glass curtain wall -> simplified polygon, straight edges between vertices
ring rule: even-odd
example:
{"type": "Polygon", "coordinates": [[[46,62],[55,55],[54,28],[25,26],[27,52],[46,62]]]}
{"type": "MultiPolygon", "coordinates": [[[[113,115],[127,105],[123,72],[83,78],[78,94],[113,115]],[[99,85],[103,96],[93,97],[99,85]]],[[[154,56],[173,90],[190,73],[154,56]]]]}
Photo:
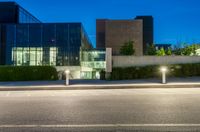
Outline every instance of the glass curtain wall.
{"type": "Polygon", "coordinates": [[[105,70],[106,66],[105,55],[106,57],[106,51],[104,50],[100,50],[100,49],[98,50],[82,50],[80,56],[81,54],[81,67],[82,69],[81,74],[81,78],[88,79],[99,79],[100,77],[100,71],[105,70]]]}
{"type": "Polygon", "coordinates": [[[15,25],[9,24],[5,27],[7,27],[6,37],[7,35],[6,44],[6,65],[43,65],[66,66],[80,66],[80,49],[83,45],[83,47],[89,47],[90,42],[88,41],[86,44],[86,39],[84,44],[81,36],[83,36],[82,27],[81,23],[57,23],[53,24],[52,23],[48,24],[19,24],[15,25]]]}
{"type": "Polygon", "coordinates": [[[19,23],[42,23],[40,21],[28,12],[24,9],[20,7],[18,9],[18,16],[19,14],[18,19],[19,23]]]}
{"type": "Polygon", "coordinates": [[[48,52],[49,53],[48,58],[49,56],[48,60],[50,61],[44,61],[43,57],[44,53],[44,48],[34,47],[24,48],[16,47],[18,48],[13,48],[12,51],[13,57],[13,61],[14,65],[20,66],[21,65],[30,66],[28,65],[32,66],[36,66],[47,65],[56,66],[57,49],[56,47],[50,47],[48,52]]]}

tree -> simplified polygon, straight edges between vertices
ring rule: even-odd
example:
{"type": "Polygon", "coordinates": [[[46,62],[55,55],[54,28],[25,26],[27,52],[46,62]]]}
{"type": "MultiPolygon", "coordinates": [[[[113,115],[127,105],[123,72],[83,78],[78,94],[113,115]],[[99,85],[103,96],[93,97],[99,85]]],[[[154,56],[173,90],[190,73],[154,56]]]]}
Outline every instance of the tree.
{"type": "Polygon", "coordinates": [[[181,55],[181,48],[177,46],[174,46],[174,50],[172,51],[174,55],[181,55]]]}
{"type": "Polygon", "coordinates": [[[190,56],[198,54],[196,53],[197,49],[199,49],[200,48],[200,44],[195,44],[189,45],[185,44],[183,48],[174,48],[176,49],[172,52],[176,55],[190,56]]]}
{"type": "Polygon", "coordinates": [[[181,54],[184,55],[189,56],[194,53],[195,53],[195,51],[192,45],[191,46],[187,46],[184,48],[182,50],[181,54]]]}
{"type": "Polygon", "coordinates": [[[125,42],[124,44],[120,49],[120,54],[123,55],[134,55],[135,51],[134,46],[134,42],[132,41],[127,41],[129,42],[125,42]]]}
{"type": "Polygon", "coordinates": [[[156,49],[154,44],[150,44],[149,46],[148,44],[147,51],[147,55],[156,55],[156,49]]]}
{"type": "Polygon", "coordinates": [[[169,47],[166,51],[166,55],[172,55],[172,49],[170,48],[169,47]]]}
{"type": "Polygon", "coordinates": [[[166,54],[164,48],[162,48],[156,52],[157,56],[165,56],[166,54]]]}

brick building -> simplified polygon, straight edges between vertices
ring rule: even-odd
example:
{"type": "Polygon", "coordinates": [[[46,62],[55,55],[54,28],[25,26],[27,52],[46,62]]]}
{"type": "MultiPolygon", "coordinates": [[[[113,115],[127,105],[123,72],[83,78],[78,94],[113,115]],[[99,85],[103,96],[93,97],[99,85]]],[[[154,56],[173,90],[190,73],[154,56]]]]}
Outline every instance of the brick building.
{"type": "Polygon", "coordinates": [[[117,20],[101,19],[97,19],[96,22],[96,42],[97,48],[112,48],[113,51],[113,55],[119,55],[121,46],[126,42],[130,41],[134,41],[135,55],[140,56],[141,56],[145,53],[147,45],[153,43],[153,17],[151,16],[139,16],[134,19],[130,20],[117,20]]]}

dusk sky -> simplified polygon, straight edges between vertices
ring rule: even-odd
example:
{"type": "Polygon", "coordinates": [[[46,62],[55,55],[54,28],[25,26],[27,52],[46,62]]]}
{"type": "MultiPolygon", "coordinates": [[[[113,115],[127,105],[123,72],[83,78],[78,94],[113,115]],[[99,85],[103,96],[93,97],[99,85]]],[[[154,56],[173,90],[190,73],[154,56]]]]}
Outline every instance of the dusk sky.
{"type": "MultiPolygon", "coordinates": [[[[139,15],[152,15],[154,18],[154,39],[155,43],[172,43],[174,44],[186,42],[187,43],[200,43],[200,0],[12,0],[18,3],[38,18],[43,22],[82,22],[90,38],[95,46],[95,41],[96,27],[95,22],[97,18],[122,19],[132,19],[139,15]]],[[[1,2],[6,0],[0,0],[1,2]]]]}

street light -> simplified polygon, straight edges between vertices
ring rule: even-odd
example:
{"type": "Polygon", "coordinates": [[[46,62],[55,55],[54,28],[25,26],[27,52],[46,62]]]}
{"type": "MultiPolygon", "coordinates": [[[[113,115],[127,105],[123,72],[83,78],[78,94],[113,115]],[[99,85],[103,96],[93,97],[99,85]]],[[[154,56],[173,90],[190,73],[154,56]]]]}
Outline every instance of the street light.
{"type": "Polygon", "coordinates": [[[69,70],[65,70],[66,80],[66,86],[70,85],[69,84],[69,77],[70,71],[69,70]]]}
{"type": "Polygon", "coordinates": [[[166,77],[167,67],[164,66],[160,68],[160,69],[162,73],[162,83],[165,84],[166,84],[166,77]]]}

